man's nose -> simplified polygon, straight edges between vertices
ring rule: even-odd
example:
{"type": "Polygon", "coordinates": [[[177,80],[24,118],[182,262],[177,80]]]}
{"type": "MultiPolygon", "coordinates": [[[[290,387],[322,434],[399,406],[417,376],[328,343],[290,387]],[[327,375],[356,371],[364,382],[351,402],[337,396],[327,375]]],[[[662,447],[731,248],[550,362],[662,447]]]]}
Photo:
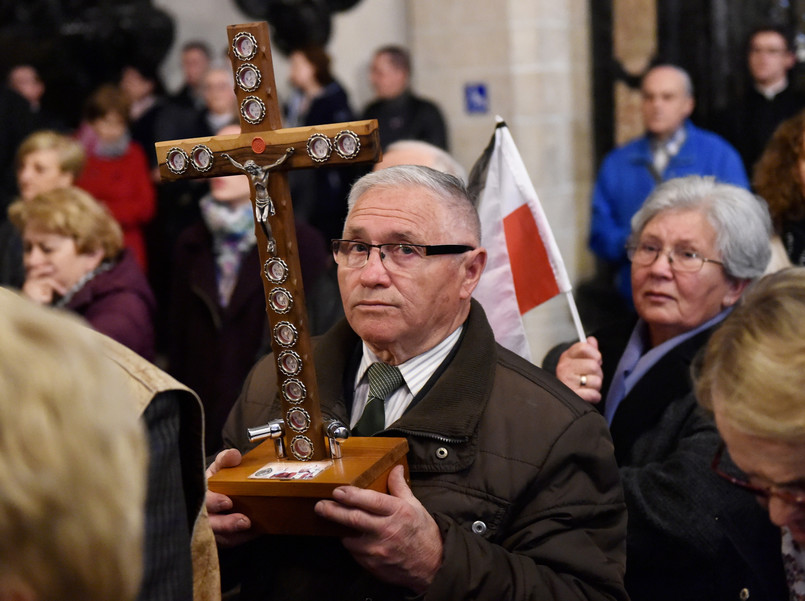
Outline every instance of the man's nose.
{"type": "Polygon", "coordinates": [[[379,279],[384,281],[388,279],[388,272],[382,258],[383,256],[381,249],[374,247],[370,247],[367,262],[361,269],[361,281],[364,283],[375,284],[379,279]],[[374,252],[376,249],[377,253],[374,252]]]}

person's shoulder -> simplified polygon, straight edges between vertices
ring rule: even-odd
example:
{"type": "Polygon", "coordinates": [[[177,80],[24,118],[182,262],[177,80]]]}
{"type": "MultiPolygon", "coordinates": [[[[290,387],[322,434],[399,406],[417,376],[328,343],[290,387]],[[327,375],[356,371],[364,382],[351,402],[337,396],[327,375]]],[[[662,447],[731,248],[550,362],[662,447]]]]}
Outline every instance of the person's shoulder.
{"type": "Polygon", "coordinates": [[[689,121],[686,126],[689,139],[701,145],[709,145],[714,148],[727,149],[733,152],[737,153],[732,145],[723,137],[714,131],[697,126],[689,121]]]}
{"type": "Polygon", "coordinates": [[[569,419],[576,419],[588,413],[597,413],[591,405],[583,400],[551,373],[498,344],[497,353],[496,387],[500,385],[510,386],[525,393],[512,396],[508,401],[523,404],[522,410],[526,410],[529,406],[544,415],[545,411],[550,410],[563,414],[569,419]]]}
{"type": "Polygon", "coordinates": [[[376,99],[369,102],[364,108],[362,114],[362,118],[372,118],[376,117],[379,112],[381,112],[386,105],[388,101],[381,99],[376,99]]]}
{"type": "Polygon", "coordinates": [[[632,159],[637,156],[647,155],[649,152],[649,143],[646,135],[641,135],[626,142],[621,145],[614,148],[605,155],[602,165],[618,163],[632,159]]]}
{"type": "Polygon", "coordinates": [[[130,249],[124,249],[116,263],[108,270],[100,273],[88,283],[86,287],[90,293],[93,302],[104,298],[108,300],[114,297],[119,302],[138,302],[144,304],[149,313],[154,311],[156,303],[154,295],[147,278],[130,249]]]}
{"type": "Polygon", "coordinates": [[[91,329],[91,336],[96,337],[106,359],[124,374],[125,380],[142,413],[156,395],[163,392],[174,391],[193,400],[194,405],[200,403],[195,392],[129,348],[106,335],[91,329]]]}
{"type": "Polygon", "coordinates": [[[339,81],[335,80],[325,86],[321,97],[326,98],[332,98],[346,101],[349,95],[346,89],[341,84],[339,81]]]}
{"type": "Polygon", "coordinates": [[[131,161],[133,160],[142,161],[144,164],[147,160],[145,151],[141,143],[133,139],[130,141],[123,158],[131,161]]]}
{"type": "Polygon", "coordinates": [[[434,112],[441,115],[441,110],[437,104],[433,101],[418,95],[412,93],[408,95],[408,101],[418,109],[416,110],[434,112]]]}

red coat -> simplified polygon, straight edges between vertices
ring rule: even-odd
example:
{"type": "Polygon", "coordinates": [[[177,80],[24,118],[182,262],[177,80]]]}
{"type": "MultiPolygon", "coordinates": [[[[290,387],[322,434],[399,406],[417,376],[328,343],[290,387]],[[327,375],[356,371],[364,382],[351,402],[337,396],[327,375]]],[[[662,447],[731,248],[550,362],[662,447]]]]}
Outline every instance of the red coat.
{"type": "Polygon", "coordinates": [[[135,142],[131,142],[123,156],[113,158],[101,157],[89,152],[84,169],[76,184],[108,207],[114,217],[120,224],[123,230],[125,246],[132,249],[139,264],[145,272],[147,263],[144,238],[142,228],[153,218],[155,211],[155,194],[144,150],[135,142]]]}

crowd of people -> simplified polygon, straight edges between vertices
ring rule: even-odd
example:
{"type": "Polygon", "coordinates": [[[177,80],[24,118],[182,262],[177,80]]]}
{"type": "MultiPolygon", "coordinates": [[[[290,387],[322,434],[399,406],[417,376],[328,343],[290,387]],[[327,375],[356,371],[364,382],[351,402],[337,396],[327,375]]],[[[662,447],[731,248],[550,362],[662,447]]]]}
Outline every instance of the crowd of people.
{"type": "Polygon", "coordinates": [[[805,599],[805,400],[802,396],[805,316],[805,101],[787,79],[795,60],[785,30],[763,26],[748,36],[747,64],[755,85],[710,131],[691,123],[696,95],[686,70],[668,62],[651,65],[641,80],[643,135],[606,155],[593,186],[589,247],[610,273],[620,309],[584,340],[556,346],[538,366],[497,344],[484,307],[472,296],[489,258],[465,170],[447,153],[448,131],[438,106],[410,90],[411,60],[405,49],[389,45],[374,52],[369,76],[377,97],[362,111],[354,111],[323,47],[301,47],[290,54],[291,94],[284,106],[286,126],[306,126],[364,118],[378,119],[383,156],[371,173],[332,167],[294,172],[290,180],[322,414],[362,435],[405,438],[407,467],[389,472],[387,492],[341,486],[315,505],[315,515],[342,528],[342,537],[267,536],[226,495],[206,491],[205,479],[237,465],[255,445],[246,430],[281,417],[283,387],[271,349],[248,178],[242,174],[174,185],[160,182],[153,145],[157,140],[240,133],[231,69],[199,41],[183,47],[184,86],[167,95],[153,65],[129,64],[87,99],[81,124],[69,130],[40,112],[45,85],[31,64],[10,70],[0,109],[20,118],[13,135],[15,189],[0,227],[0,450],[2,454],[0,524],[0,599],[241,599],[550,599],[653,600],[805,599]],[[738,119],[741,132],[720,129],[738,119]]]}

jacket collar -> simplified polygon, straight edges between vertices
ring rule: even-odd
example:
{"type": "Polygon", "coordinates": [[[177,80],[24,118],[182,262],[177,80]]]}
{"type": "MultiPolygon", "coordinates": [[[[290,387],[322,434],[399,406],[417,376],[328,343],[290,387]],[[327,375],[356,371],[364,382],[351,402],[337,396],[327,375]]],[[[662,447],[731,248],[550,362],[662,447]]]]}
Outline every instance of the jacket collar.
{"type": "MultiPolygon", "coordinates": [[[[629,154],[629,159],[632,163],[643,164],[649,164],[653,162],[653,155],[650,136],[646,134],[636,140],[631,152],[629,154]]],[[[692,161],[694,157],[692,147],[689,143],[691,136],[696,134],[699,130],[690,120],[686,120],[682,126],[685,132],[685,136],[684,141],[679,150],[671,159],[675,164],[681,161],[685,163],[692,161]]]]}
{"type": "Polygon", "coordinates": [[[659,420],[662,414],[671,403],[690,393],[692,388],[690,368],[696,354],[705,344],[717,325],[700,332],[672,349],[650,369],[646,373],[623,400],[614,416],[611,426],[611,433],[615,444],[616,458],[620,465],[629,454],[634,443],[659,420]]]}
{"type": "MultiPolygon", "coordinates": [[[[473,299],[462,337],[454,351],[426,385],[403,416],[383,433],[387,436],[418,436],[463,441],[470,439],[477,429],[492,390],[497,351],[493,333],[480,304],[473,299]]],[[[345,420],[349,401],[347,395],[354,373],[349,364],[360,339],[343,319],[324,335],[314,351],[314,358],[317,368],[317,378],[323,414],[345,420]]]]}

